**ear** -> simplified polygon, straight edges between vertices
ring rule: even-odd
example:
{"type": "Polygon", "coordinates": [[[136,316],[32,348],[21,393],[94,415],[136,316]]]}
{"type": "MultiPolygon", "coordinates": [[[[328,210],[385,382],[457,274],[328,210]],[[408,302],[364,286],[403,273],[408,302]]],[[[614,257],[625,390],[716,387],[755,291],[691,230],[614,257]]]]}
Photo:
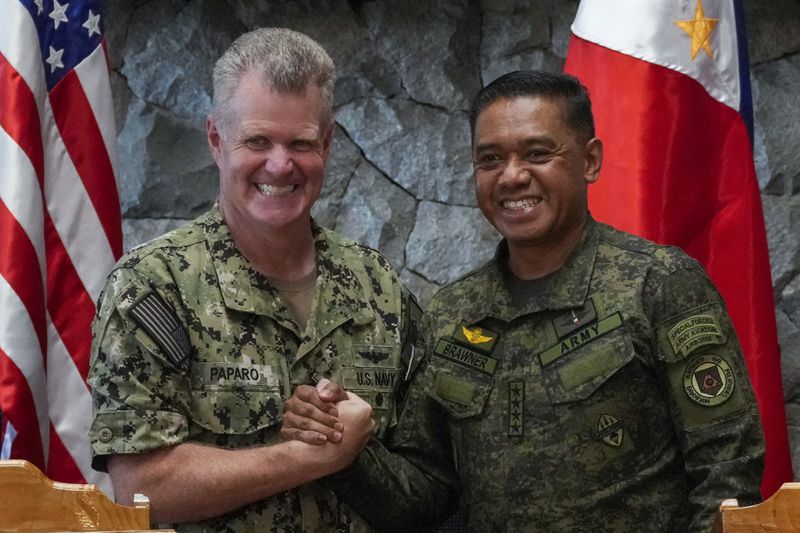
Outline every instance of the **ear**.
{"type": "Polygon", "coordinates": [[[205,123],[207,135],[207,140],[210,152],[212,157],[219,166],[219,159],[221,150],[220,143],[221,139],[219,129],[212,115],[208,115],[205,123]]]}
{"type": "Polygon", "coordinates": [[[601,140],[595,137],[588,141],[585,147],[585,169],[584,178],[588,185],[595,182],[599,179],[599,173],[601,169],[603,157],[603,145],[601,140]]]}

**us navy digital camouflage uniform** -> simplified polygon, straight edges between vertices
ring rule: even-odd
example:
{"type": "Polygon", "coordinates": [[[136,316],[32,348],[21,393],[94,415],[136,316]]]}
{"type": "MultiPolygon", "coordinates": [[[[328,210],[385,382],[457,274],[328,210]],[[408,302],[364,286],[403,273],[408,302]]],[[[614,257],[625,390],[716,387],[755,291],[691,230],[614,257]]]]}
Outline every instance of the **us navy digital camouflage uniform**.
{"type": "Polygon", "coordinates": [[[662,247],[590,220],[585,238],[559,271],[544,280],[537,297],[516,306],[507,287],[507,248],[501,243],[496,260],[438,292],[422,322],[429,356],[426,371],[417,373],[390,448],[399,455],[363,454],[339,488],[347,500],[385,528],[441,518],[459,480],[462,506],[470,531],[568,531],[673,532],[707,530],[720,500],[734,496],[746,505],[758,501],[763,462],[763,441],[758,414],[739,344],[719,294],[699,265],[675,248],[662,247]],[[392,495],[387,503],[375,496],[380,493],[392,495]]]}
{"type": "MultiPolygon", "coordinates": [[[[306,331],[301,331],[273,286],[240,255],[216,207],[192,223],[131,252],[120,261],[108,279],[95,319],[90,382],[93,386],[95,414],[90,434],[96,467],[103,469],[107,455],[140,453],[185,442],[197,442],[231,449],[278,443],[284,401],[292,394],[294,387],[328,377],[371,403],[379,439],[396,423],[395,405],[403,391],[404,375],[419,310],[384,256],[314,225],[318,278],[306,331]]],[[[181,531],[280,532],[369,530],[363,520],[331,491],[316,483],[252,504],[218,518],[176,527],[181,531]]]]}

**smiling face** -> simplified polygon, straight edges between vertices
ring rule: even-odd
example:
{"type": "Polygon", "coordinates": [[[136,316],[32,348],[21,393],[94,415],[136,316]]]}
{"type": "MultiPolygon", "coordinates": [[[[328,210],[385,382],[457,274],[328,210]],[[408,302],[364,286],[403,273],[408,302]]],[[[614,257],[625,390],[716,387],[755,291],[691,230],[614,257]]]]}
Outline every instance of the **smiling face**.
{"type": "Polygon", "coordinates": [[[473,147],[474,171],[478,204],[485,217],[508,240],[511,253],[516,248],[528,246],[553,248],[566,239],[578,239],[587,215],[587,185],[597,180],[602,158],[602,143],[596,138],[586,141],[570,128],[563,118],[563,106],[558,100],[539,97],[515,97],[496,100],[481,111],[476,120],[473,147]]]}
{"type": "Polygon", "coordinates": [[[224,125],[211,116],[207,121],[207,136],[212,156],[219,168],[220,178],[219,204],[226,222],[234,236],[243,232],[279,232],[287,234],[295,231],[309,228],[311,207],[320,195],[325,165],[331,144],[332,124],[323,114],[319,89],[311,83],[301,95],[274,92],[253,74],[244,74],[227,107],[224,125]]]}

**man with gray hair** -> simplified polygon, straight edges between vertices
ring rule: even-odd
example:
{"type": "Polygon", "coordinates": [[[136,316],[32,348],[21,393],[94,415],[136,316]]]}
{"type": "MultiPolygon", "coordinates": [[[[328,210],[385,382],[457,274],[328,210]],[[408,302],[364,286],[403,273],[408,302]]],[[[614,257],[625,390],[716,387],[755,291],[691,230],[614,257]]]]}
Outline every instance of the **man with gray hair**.
{"type": "Polygon", "coordinates": [[[259,29],[239,37],[214,67],[214,105],[206,124],[209,148],[220,172],[218,203],[195,221],[127,253],[109,276],[94,323],[90,381],[94,391],[94,418],[90,433],[95,468],[109,471],[118,500],[130,504],[135,491],[149,496],[153,523],[171,522],[181,531],[357,531],[369,529],[364,521],[336,495],[315,480],[346,467],[373,435],[381,439],[394,422],[412,364],[419,308],[383,256],[316,225],[309,212],[319,196],[332,141],[334,65],[327,53],[309,37],[287,29],[259,29]],[[280,442],[283,402],[299,384],[314,384],[329,379],[355,393],[328,412],[338,418],[330,445],[314,446],[298,441],[280,442]]]}

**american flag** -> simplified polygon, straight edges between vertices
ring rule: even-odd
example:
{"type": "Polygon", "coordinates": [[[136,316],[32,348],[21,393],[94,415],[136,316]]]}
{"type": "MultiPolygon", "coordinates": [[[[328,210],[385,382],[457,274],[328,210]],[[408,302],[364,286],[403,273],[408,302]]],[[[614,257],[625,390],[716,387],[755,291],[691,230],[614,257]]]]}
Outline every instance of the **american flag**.
{"type": "Polygon", "coordinates": [[[91,414],[91,394],[86,382],[91,339],[90,326],[103,280],[121,254],[122,241],[119,203],[115,180],[115,131],[100,8],[97,1],[0,0],[0,411],[0,458],[28,459],[56,481],[94,483],[109,492],[108,477],[92,471],[87,433],[91,414]]]}

